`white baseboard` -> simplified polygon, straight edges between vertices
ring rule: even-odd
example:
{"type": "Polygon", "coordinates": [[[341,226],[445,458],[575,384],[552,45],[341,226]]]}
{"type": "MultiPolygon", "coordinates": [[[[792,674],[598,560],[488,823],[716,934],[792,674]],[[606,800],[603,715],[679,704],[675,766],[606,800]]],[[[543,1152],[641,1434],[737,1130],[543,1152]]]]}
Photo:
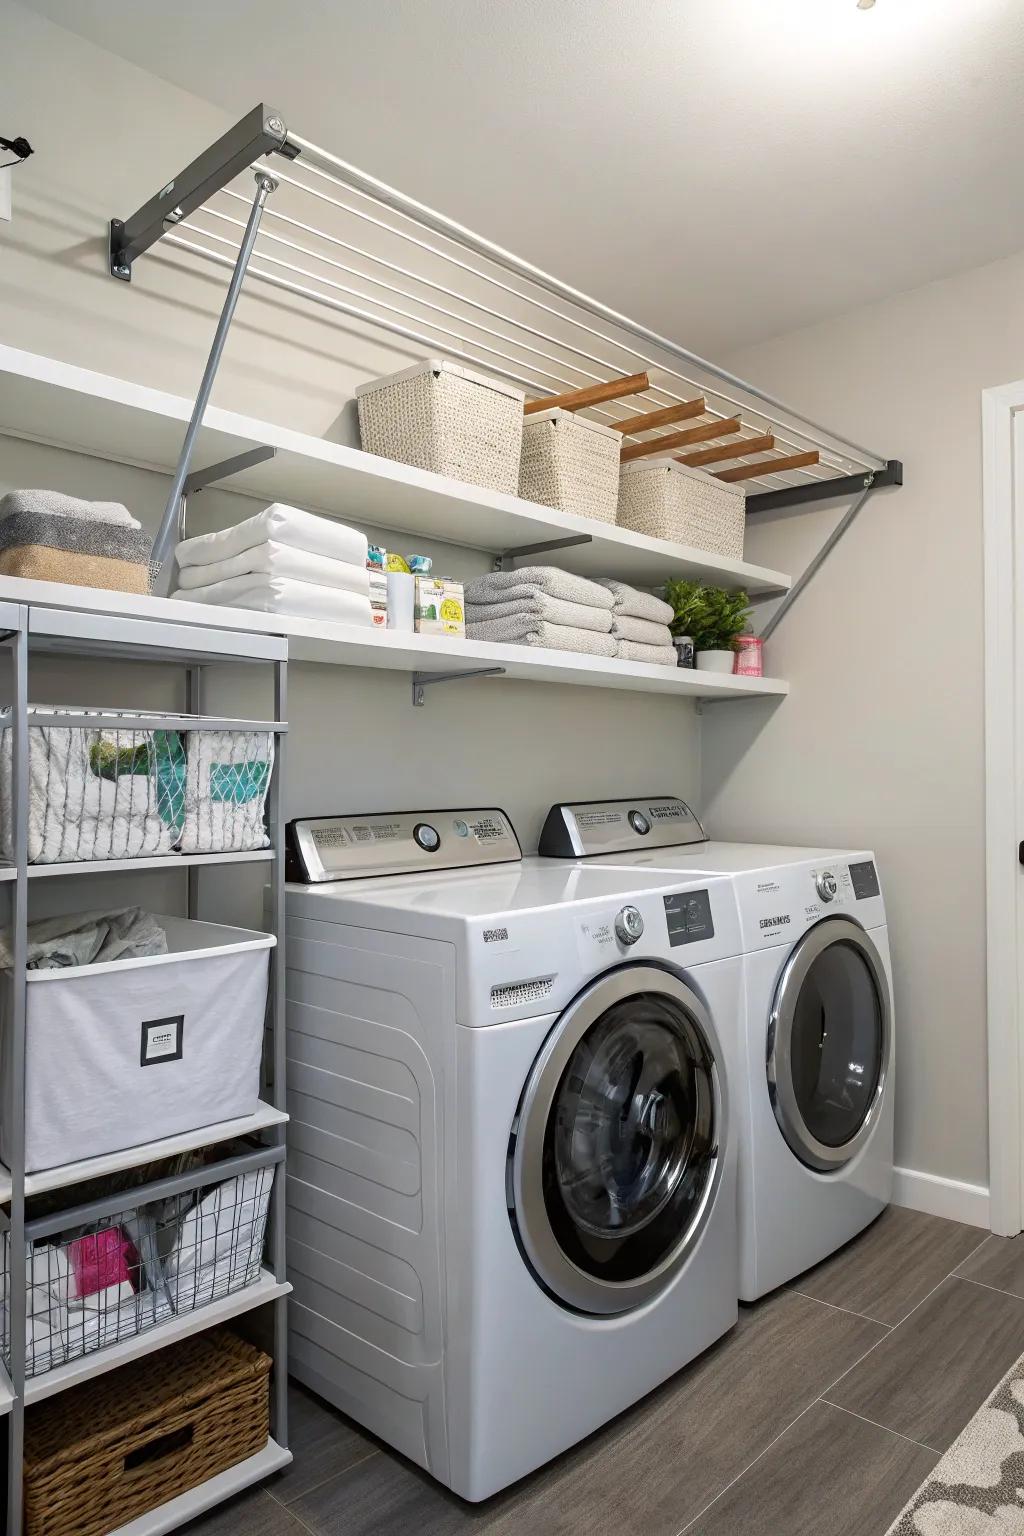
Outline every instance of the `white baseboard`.
{"type": "Polygon", "coordinates": [[[988,1188],[909,1169],[895,1168],[894,1173],[893,1203],[929,1214],[950,1219],[984,1229],[990,1229],[989,1200],[988,1188]]]}

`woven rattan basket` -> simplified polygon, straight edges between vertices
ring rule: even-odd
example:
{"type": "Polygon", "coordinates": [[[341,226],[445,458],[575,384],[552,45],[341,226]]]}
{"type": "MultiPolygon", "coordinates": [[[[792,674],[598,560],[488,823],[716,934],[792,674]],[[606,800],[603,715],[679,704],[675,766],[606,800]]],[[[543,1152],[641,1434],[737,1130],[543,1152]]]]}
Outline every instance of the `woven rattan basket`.
{"type": "Polygon", "coordinates": [[[269,1437],[269,1357],[226,1330],[217,1330],[180,1343],[42,1403],[27,1416],[25,1433],[24,1536],[103,1536],[263,1450],[269,1437]]]}
{"type": "Polygon", "coordinates": [[[519,494],[523,498],[579,516],[615,522],[617,509],[622,435],[612,429],[557,407],[528,417],[524,424],[519,476],[519,494]]]}
{"type": "Polygon", "coordinates": [[[672,461],[661,460],[626,464],[621,470],[617,524],[637,532],[735,559],[743,558],[746,494],[743,487],[723,481],[703,471],[672,461]]]}
{"type": "Polygon", "coordinates": [[[361,445],[368,452],[494,490],[515,494],[518,486],[520,449],[522,441],[524,393],[513,387],[439,359],[430,359],[407,370],[356,387],[361,445]]]}

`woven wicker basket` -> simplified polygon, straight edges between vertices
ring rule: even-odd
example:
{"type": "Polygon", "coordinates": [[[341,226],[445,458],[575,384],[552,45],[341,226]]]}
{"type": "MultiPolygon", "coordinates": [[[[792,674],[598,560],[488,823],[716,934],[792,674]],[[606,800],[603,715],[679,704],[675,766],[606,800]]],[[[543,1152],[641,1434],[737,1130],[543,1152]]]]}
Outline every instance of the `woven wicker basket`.
{"type": "Polygon", "coordinates": [[[362,448],[368,452],[448,476],[461,481],[512,494],[517,492],[525,394],[513,387],[442,360],[430,359],[408,370],[358,386],[356,391],[362,448]]]}
{"type": "Polygon", "coordinates": [[[617,524],[648,536],[660,538],[731,558],[743,559],[746,493],[743,487],[725,482],[698,469],[670,461],[624,464],[621,473],[617,524]]]}
{"type": "Polygon", "coordinates": [[[24,1536],[103,1536],[264,1449],[269,1435],[269,1357],[223,1329],[182,1342],[42,1403],[26,1418],[24,1536]]]}
{"type": "Polygon", "coordinates": [[[519,475],[519,496],[576,515],[614,523],[617,513],[621,433],[557,407],[525,419],[519,475]]]}

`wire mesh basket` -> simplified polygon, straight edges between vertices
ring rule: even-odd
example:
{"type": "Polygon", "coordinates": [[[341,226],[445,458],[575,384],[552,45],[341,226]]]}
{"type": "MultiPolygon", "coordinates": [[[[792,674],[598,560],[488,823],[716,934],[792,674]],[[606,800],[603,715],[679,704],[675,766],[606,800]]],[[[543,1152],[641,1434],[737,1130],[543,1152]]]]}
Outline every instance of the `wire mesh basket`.
{"type": "MultiPolygon", "coordinates": [[[[246,851],[266,847],[265,808],[274,759],[274,740],[272,731],[208,728],[198,716],[166,716],[169,729],[148,728],[138,723],[152,718],[134,711],[29,706],[28,858],[30,863],[55,863],[147,857],[174,853],[246,851]]],[[[13,856],[13,780],[11,710],[0,713],[0,855],[9,862],[13,856]]]]}
{"type": "MultiPolygon", "coordinates": [[[[259,1156],[266,1161],[230,1178],[211,1182],[212,1169],[195,1173],[193,1186],[166,1194],[158,1184],[100,1203],[115,1208],[85,1207],[26,1223],[25,1276],[27,1303],[25,1374],[30,1378],[117,1344],[252,1285],[260,1278],[277,1149],[268,1149],[259,1156]]],[[[12,1368],[9,1238],[3,1235],[3,1354],[8,1370],[12,1368]]]]}

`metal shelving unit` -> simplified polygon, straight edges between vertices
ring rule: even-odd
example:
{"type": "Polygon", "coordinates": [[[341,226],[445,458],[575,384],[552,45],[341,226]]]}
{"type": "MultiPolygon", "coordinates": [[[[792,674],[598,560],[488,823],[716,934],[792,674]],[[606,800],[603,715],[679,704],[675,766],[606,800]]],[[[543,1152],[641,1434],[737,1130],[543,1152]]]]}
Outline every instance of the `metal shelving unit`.
{"type": "MultiPolygon", "coordinates": [[[[0,601],[0,651],[7,659],[11,713],[13,863],[0,871],[1,889],[8,894],[13,960],[7,995],[8,1075],[3,1085],[5,1118],[9,1128],[10,1168],[0,1168],[0,1204],[6,1204],[10,1267],[7,1290],[11,1372],[0,1372],[0,1413],[8,1417],[7,1531],[21,1530],[25,1415],[31,1404],[183,1338],[268,1304],[273,1307],[273,1382],[271,1438],[260,1454],[124,1528],[135,1535],[169,1531],[242,1488],[288,1464],[286,1274],[284,941],[284,829],[283,788],[287,735],[287,639],[271,634],[167,622],[158,619],[0,601]],[[265,925],[277,940],[271,951],[262,1099],[256,1114],[160,1141],[144,1141],[124,1151],[27,1175],[25,1165],[25,1040],[28,990],[26,964],[30,885],[38,875],[71,879],[108,872],[136,873],[180,867],[187,881],[187,915],[196,917],[201,868],[229,863],[264,863],[271,884],[265,925]],[[249,854],[171,855],[44,866],[28,864],[29,794],[29,662],[33,656],[56,652],[72,658],[174,663],[184,671],[184,714],[134,714],[136,729],[254,728],[274,733],[276,751],[267,804],[270,848],[249,854]],[[220,1169],[226,1178],[256,1167],[274,1167],[267,1255],[256,1281],[163,1320],[135,1334],[29,1378],[26,1365],[27,1303],[23,1258],[28,1240],[57,1231],[63,1216],[26,1221],[26,1196],[60,1189],[196,1147],[226,1143],[241,1137],[259,1138],[260,1148],[132,1192],[135,1199],[154,1189],[163,1198],[210,1182],[220,1169]],[[204,669],[213,663],[269,666],[274,672],[274,712],[268,721],[231,721],[202,714],[204,669]]],[[[81,1220],[103,1217],[109,1204],[125,1201],[123,1193],[79,1207],[70,1193],[65,1208],[81,1220]]],[[[53,722],[68,725],[68,716],[57,713],[53,722]]]]}

